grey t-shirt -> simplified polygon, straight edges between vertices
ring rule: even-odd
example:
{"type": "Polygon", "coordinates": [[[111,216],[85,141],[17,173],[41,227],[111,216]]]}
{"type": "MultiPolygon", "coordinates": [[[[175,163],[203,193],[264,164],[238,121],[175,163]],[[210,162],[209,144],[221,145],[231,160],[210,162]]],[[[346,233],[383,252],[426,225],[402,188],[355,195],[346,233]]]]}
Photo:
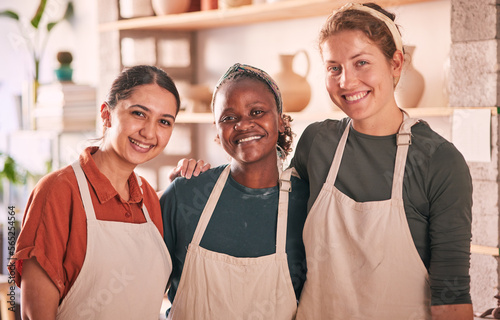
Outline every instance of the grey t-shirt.
{"type": "MultiPolygon", "coordinates": [[[[469,270],[471,229],[472,183],[468,167],[463,157],[453,145],[433,131],[424,123],[418,123],[412,127],[412,141],[408,153],[403,184],[403,199],[408,223],[416,248],[429,273],[433,305],[471,303],[469,270]]],[[[351,126],[335,185],[341,192],[358,202],[377,201],[390,199],[397,146],[396,135],[382,136],[370,136],[357,132],[351,126]]],[[[314,123],[307,127],[299,140],[296,152],[291,164],[303,179],[309,182],[310,190],[308,209],[313,205],[327,177],[339,140],[347,125],[349,118],[339,120],[330,120],[314,123]]]]}

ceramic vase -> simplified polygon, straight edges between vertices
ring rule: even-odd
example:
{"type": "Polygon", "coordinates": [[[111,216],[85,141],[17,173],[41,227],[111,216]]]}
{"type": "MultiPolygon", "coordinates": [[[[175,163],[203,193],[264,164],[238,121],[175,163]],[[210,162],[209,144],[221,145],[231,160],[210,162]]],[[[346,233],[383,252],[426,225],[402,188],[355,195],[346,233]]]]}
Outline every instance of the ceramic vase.
{"type": "Polygon", "coordinates": [[[402,108],[413,108],[417,107],[422,97],[424,91],[425,85],[424,79],[421,73],[416,69],[414,67],[412,59],[415,48],[415,46],[405,46],[405,52],[409,59],[405,59],[405,63],[403,69],[399,82],[396,87],[395,95],[398,106],[402,108]]]}
{"type": "Polygon", "coordinates": [[[282,95],[283,103],[283,112],[298,112],[304,109],[309,103],[311,96],[311,88],[306,78],[309,72],[310,66],[309,56],[306,51],[302,50],[294,54],[283,54],[279,56],[280,64],[281,68],[279,72],[273,76],[279,87],[282,95]],[[305,54],[307,65],[306,71],[303,76],[297,73],[293,69],[293,62],[295,57],[301,53],[305,54]]]}
{"type": "Polygon", "coordinates": [[[156,15],[160,15],[175,14],[187,12],[189,9],[191,0],[152,0],[152,6],[154,11],[156,15]]]}
{"type": "Polygon", "coordinates": [[[218,8],[220,9],[224,9],[242,6],[244,5],[248,5],[252,4],[252,0],[218,0],[218,8]]]}
{"type": "Polygon", "coordinates": [[[203,11],[207,10],[211,10],[218,9],[218,0],[201,0],[201,10],[203,11]]]}

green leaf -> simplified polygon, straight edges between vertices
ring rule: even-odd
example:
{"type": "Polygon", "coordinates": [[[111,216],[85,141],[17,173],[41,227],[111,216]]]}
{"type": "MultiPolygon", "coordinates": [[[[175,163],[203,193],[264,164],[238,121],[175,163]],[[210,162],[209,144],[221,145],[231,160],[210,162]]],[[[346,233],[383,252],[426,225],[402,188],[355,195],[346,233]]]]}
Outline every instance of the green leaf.
{"type": "Polygon", "coordinates": [[[67,20],[71,19],[74,15],[74,7],[73,2],[69,1],[67,5],[66,10],[62,18],[56,21],[51,22],[47,24],[47,31],[49,31],[49,32],[60,22],[66,19],[67,20]]]}
{"type": "Polygon", "coordinates": [[[47,31],[51,32],[49,31],[51,31],[53,27],[55,27],[59,21],[55,21],[57,22],[52,22],[47,24],[47,31]]]}
{"type": "Polygon", "coordinates": [[[19,16],[18,14],[14,12],[9,10],[5,10],[0,12],[0,16],[3,16],[11,18],[19,21],[19,16]]]}
{"type": "Polygon", "coordinates": [[[17,182],[17,178],[15,161],[9,156],[8,156],[5,161],[4,165],[3,172],[8,180],[13,183],[17,182]]]}
{"type": "Polygon", "coordinates": [[[69,1],[67,5],[65,13],[63,19],[69,20],[70,19],[74,16],[74,5],[72,1],[69,1]]]}
{"type": "Polygon", "coordinates": [[[31,21],[32,26],[38,29],[39,24],[46,7],[47,0],[41,0],[38,8],[34,16],[31,21]]]}

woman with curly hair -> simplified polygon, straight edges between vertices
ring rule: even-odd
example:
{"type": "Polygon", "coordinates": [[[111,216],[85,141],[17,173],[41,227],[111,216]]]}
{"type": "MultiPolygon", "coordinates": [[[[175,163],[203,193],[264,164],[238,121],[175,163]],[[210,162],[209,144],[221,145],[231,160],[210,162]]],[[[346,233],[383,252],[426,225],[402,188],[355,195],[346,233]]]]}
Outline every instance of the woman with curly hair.
{"type": "Polygon", "coordinates": [[[170,185],[161,198],[165,242],[171,254],[173,265],[169,298],[173,305],[169,313],[169,319],[240,319],[247,318],[270,319],[294,319],[297,303],[305,278],[305,253],[302,241],[302,231],[307,212],[308,184],[292,175],[292,168],[281,172],[278,157],[284,158],[290,150],[292,135],[289,124],[290,118],[282,114],[282,101],[278,87],[268,74],[261,70],[247,65],[234,64],[219,81],[214,92],[212,104],[218,138],[223,148],[231,157],[230,164],[219,166],[190,179],[178,178],[170,185]]]}

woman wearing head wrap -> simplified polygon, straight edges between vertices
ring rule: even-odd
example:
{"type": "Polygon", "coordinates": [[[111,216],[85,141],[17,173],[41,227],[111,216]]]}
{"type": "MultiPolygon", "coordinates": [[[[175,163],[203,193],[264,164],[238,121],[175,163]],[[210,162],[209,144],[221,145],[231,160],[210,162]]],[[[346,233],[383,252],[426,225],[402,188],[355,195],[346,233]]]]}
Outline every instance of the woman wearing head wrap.
{"type": "Polygon", "coordinates": [[[307,278],[299,303],[297,319],[379,319],[472,319],[472,309],[469,291],[469,269],[471,226],[472,185],[468,167],[462,156],[454,146],[429,128],[425,123],[411,118],[396,105],[394,90],[402,70],[404,58],[401,37],[391,14],[374,4],[355,4],[349,3],[329,17],[320,33],[320,48],[326,74],[326,87],[331,99],[349,117],[339,121],[327,120],[310,125],[301,136],[292,164],[310,187],[309,211],[303,234],[307,260],[307,278]]]}
{"type": "Polygon", "coordinates": [[[291,169],[280,172],[278,157],[285,157],[290,150],[291,136],[289,117],[282,115],[282,102],[279,90],[274,81],[262,70],[246,65],[236,64],[230,68],[217,84],[213,97],[212,104],[218,138],[225,151],[231,156],[230,164],[211,169],[191,179],[178,178],[170,185],[161,198],[161,204],[163,212],[165,242],[171,253],[173,268],[169,298],[173,305],[169,313],[169,319],[268,319],[278,320],[294,319],[297,303],[305,277],[305,257],[302,239],[302,228],[305,220],[308,191],[308,185],[291,174],[291,169]]]}

